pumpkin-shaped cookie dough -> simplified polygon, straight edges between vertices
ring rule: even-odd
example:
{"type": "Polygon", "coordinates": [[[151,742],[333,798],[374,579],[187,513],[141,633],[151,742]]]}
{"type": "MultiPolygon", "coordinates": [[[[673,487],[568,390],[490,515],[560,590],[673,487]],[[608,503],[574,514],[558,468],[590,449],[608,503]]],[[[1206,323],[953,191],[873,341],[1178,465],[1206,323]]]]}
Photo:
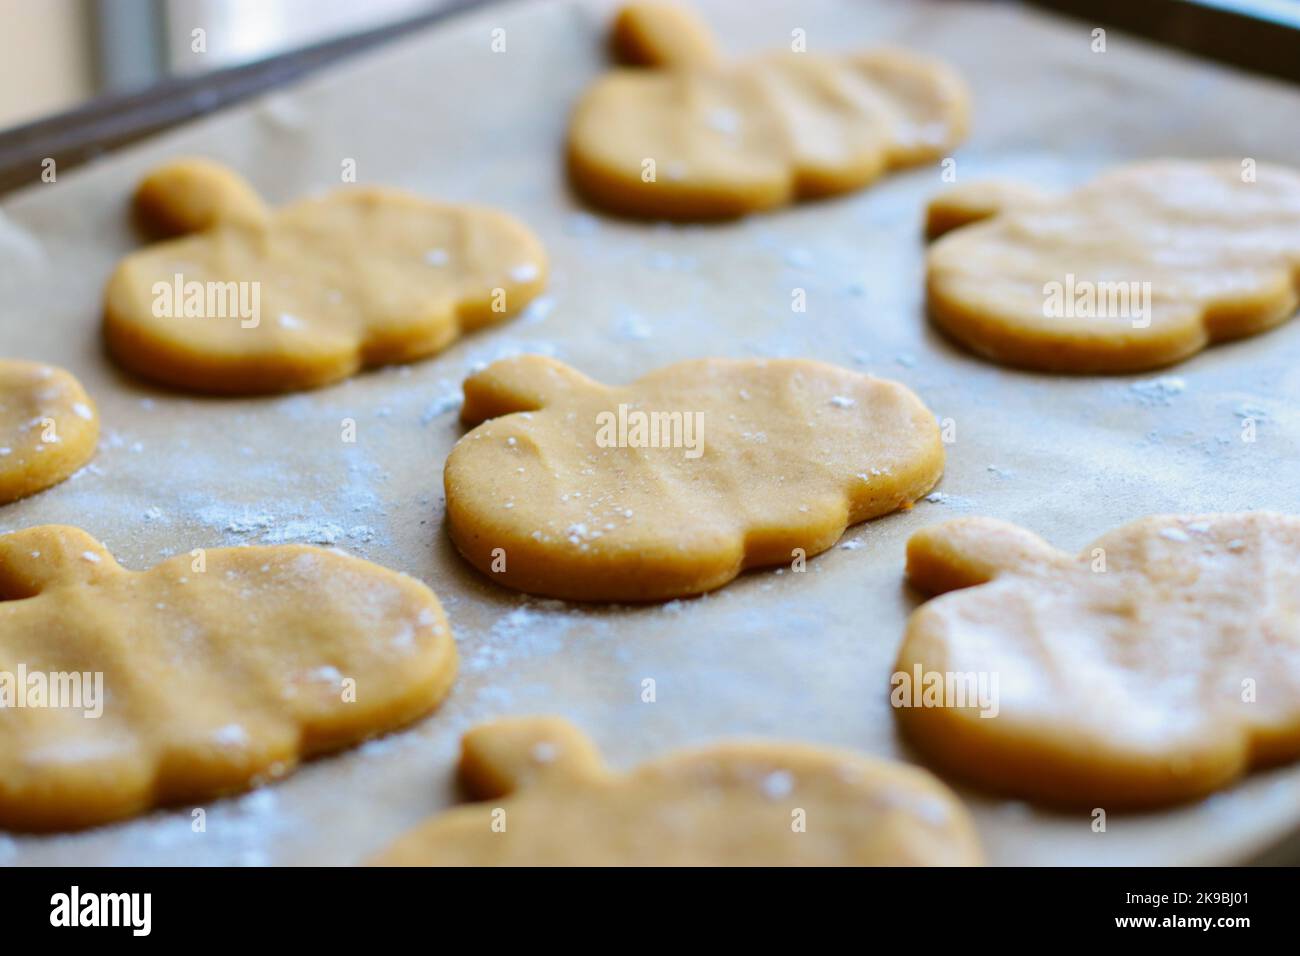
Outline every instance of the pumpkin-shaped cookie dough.
{"type": "Polygon", "coordinates": [[[922,770],[854,754],[793,743],[737,742],[671,754],[621,775],[606,768],[591,742],[570,724],[552,717],[500,720],[471,730],[462,740],[461,777],[474,797],[487,801],[438,815],[403,836],[371,862],[381,865],[973,865],[982,860],[975,832],[965,809],[943,785],[922,770]]]}
{"type": "Polygon", "coordinates": [[[957,520],[922,530],[908,542],[908,574],[915,585],[931,594],[952,591],[916,610],[909,622],[895,672],[895,711],[904,731],[937,766],[1003,792],[1070,807],[1114,809],[1153,807],[1191,799],[1231,784],[1252,769],[1300,758],[1300,518],[1269,513],[1150,517],[1109,532],[1074,558],[1018,527],[983,518],[957,520]],[[973,685],[971,674],[996,689],[992,701],[962,701],[953,692],[973,685]],[[938,689],[928,701],[915,690],[921,683],[938,689]]]}
{"type": "Polygon", "coordinates": [[[661,600],[704,592],[725,585],[746,568],[790,562],[831,548],[847,526],[903,509],[933,488],[943,469],[944,451],[935,417],[910,390],[899,384],[808,360],[698,360],[669,365],[623,387],[607,387],[550,358],[526,356],[496,362],[466,381],[462,421],[477,425],[452,449],[444,473],[450,536],[468,561],[499,583],[529,592],[578,600],[661,600]]]}
{"type": "Polygon", "coordinates": [[[625,7],[614,24],[613,47],[633,68],[616,70],[598,80],[578,102],[568,131],[568,162],[574,186],[594,204],[616,213],[660,219],[701,220],[725,218],[860,189],[888,171],[941,158],[965,135],[969,97],[961,80],[943,63],[897,49],[845,55],[803,51],[764,55],[732,63],[723,62],[714,51],[707,28],[681,7],[641,2],[625,7]]]}
{"type": "Polygon", "coordinates": [[[1163,366],[1188,358],[1213,343],[1254,334],[1289,320],[1300,306],[1300,171],[1269,164],[1250,165],[1228,160],[1216,162],[1168,161],[1142,163],[1113,170],[1076,189],[1056,195],[1043,194],[1019,184],[974,182],[938,196],[929,207],[928,233],[941,236],[927,252],[927,290],[931,317],[942,330],[976,353],[1003,364],[1052,371],[1087,373],[1131,372],[1163,366]]]}
{"type": "Polygon", "coordinates": [[[65,480],[92,457],[98,440],[99,424],[96,409],[78,381],[69,372],[39,363],[0,359],[0,505],[42,490],[65,480]]]}
{"type": "Polygon", "coordinates": [[[370,563],[321,549],[298,546],[227,548],[181,555],[142,572],[127,571],[94,539],[75,527],[42,526],[0,536],[0,759],[0,829],[55,830],[99,824],[179,801],[213,798],[288,772],[300,759],[337,749],[408,723],[439,704],[455,673],[456,649],[437,599],[422,583],[370,563]]]}
{"type": "Polygon", "coordinates": [[[307,389],[344,379],[363,368],[412,361],[437,353],[463,333],[517,315],[545,287],[546,259],[537,238],[520,223],[495,209],[437,204],[397,190],[354,186],[271,211],[263,208],[251,186],[217,165],[188,159],[161,168],[146,178],[137,191],[136,206],[141,218],[164,234],[189,233],[126,256],[110,279],[106,293],[105,332],[110,351],[122,365],[143,377],[185,390],[232,394],[252,394],[307,389]]]}

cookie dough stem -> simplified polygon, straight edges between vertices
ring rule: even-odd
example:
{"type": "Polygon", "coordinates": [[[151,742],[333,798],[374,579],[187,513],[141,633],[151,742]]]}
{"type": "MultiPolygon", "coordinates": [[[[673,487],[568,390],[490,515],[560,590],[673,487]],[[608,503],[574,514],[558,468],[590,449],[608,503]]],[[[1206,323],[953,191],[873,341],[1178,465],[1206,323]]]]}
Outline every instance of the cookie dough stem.
{"type": "Polygon", "coordinates": [[[1042,198],[1044,194],[1036,189],[1008,181],[990,180],[973,182],[954,187],[935,197],[927,206],[926,235],[928,239],[934,239],[950,231],[994,216],[1011,208],[1031,205],[1042,198]]]}
{"type": "Polygon", "coordinates": [[[993,519],[976,517],[954,520],[922,529],[908,540],[906,576],[918,589],[933,595],[986,583],[1004,571],[1026,570],[1071,561],[1069,555],[1053,547],[1037,536],[1015,525],[993,519]]]}
{"type": "Polygon", "coordinates": [[[476,425],[488,419],[512,413],[538,410],[554,402],[559,395],[569,390],[600,387],[595,382],[569,366],[548,357],[536,355],[523,355],[497,361],[466,379],[464,383],[464,402],[461,412],[461,421],[467,425],[476,425]]]}
{"type": "Polygon", "coordinates": [[[89,581],[119,568],[116,561],[103,545],[81,529],[69,526],[49,525],[15,531],[0,536],[0,600],[16,600],[36,596],[51,582],[89,581]]]}
{"type": "Polygon", "coordinates": [[[142,224],[159,236],[175,236],[205,230],[221,224],[261,224],[268,218],[268,211],[252,185],[233,171],[217,163],[202,158],[190,158],[175,161],[156,168],[141,181],[134,195],[134,210],[142,224]]]}
{"type": "Polygon", "coordinates": [[[505,796],[525,787],[532,787],[548,779],[570,779],[600,775],[602,760],[589,739],[568,722],[558,718],[526,717],[502,719],[475,727],[463,736],[459,771],[462,782],[475,798],[486,799],[505,796]]]}
{"type": "Polygon", "coordinates": [[[718,63],[719,55],[708,27],[693,11],[674,4],[660,3],[632,3],[623,7],[616,18],[611,35],[611,45],[617,60],[628,65],[651,67],[706,67],[718,63]]]}

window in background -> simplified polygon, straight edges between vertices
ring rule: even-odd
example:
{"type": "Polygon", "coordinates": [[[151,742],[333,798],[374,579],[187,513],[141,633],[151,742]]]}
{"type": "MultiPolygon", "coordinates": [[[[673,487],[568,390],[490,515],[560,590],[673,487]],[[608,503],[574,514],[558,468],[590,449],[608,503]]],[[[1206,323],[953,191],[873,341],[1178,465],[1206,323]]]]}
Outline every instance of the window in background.
{"type": "Polygon", "coordinates": [[[142,88],[171,75],[191,75],[253,61],[350,33],[362,32],[450,5],[449,0],[163,0],[0,0],[0,130],[74,107],[97,94],[142,88]]]}
{"type": "Polygon", "coordinates": [[[421,14],[446,5],[444,0],[247,0],[164,0],[166,61],[168,72],[190,74],[247,62],[345,34],[363,31],[421,14]],[[205,30],[207,53],[194,52],[193,30],[205,30]]]}
{"type": "Polygon", "coordinates": [[[81,0],[47,0],[43,2],[28,0],[0,0],[0,114],[0,128],[12,126],[70,107],[94,94],[96,89],[94,63],[89,54],[86,25],[86,3],[81,0]]]}

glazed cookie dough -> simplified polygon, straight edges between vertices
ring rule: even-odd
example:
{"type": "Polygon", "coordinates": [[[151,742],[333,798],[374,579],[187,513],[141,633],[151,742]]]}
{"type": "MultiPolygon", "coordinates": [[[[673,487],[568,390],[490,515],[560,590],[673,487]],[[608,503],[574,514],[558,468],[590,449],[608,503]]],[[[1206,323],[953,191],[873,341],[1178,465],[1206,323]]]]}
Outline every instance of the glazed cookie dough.
{"type": "Polygon", "coordinates": [[[96,825],[181,801],[201,801],[286,774],[300,759],[343,747],[415,720],[442,701],[455,675],[456,651],[438,600],[422,583],[370,563],[323,549],[295,546],[195,550],[140,573],[127,571],[94,539],[76,527],[42,526],[0,536],[0,716],[0,830],[60,830],[96,825]]]}
{"type": "Polygon", "coordinates": [[[1137,371],[1179,362],[1216,342],[1254,334],[1287,321],[1300,306],[1300,172],[1279,166],[1227,160],[1218,162],[1160,161],[1118,168],[1066,194],[1046,195],[1014,183],[972,183],[940,196],[929,207],[927,232],[940,236],[927,255],[927,288],[930,314],[937,325],[972,351],[1003,364],[1050,371],[1094,373],[1137,371]]]}
{"type": "Polygon", "coordinates": [[[619,57],[638,68],[617,70],[593,84],[576,107],[568,134],[568,160],[573,183],[590,201],[615,213],[660,219],[701,220],[725,218],[860,189],[890,170],[938,159],[964,137],[968,112],[967,93],[961,80],[942,63],[897,49],[854,54],[795,51],[765,55],[734,63],[723,63],[714,50],[707,27],[682,7],[640,2],[624,8],[614,25],[612,44],[619,57]]]}
{"type": "Polygon", "coordinates": [[[548,357],[526,356],[498,361],[465,381],[462,421],[478,426],[460,439],[447,460],[444,473],[449,529],[457,548],[474,565],[500,584],[533,593],[580,600],[625,601],[663,600],[718,589],[749,567],[783,564],[827,550],[853,524],[906,508],[937,484],[945,454],[934,415],[905,386],[809,360],[696,360],[666,366],[625,387],[607,387],[548,357]]]}
{"type": "Polygon", "coordinates": [[[1300,758],[1300,519],[1276,513],[1150,517],[1119,528],[1072,557],[1016,526],[985,518],[963,519],[924,529],[908,542],[908,577],[929,593],[955,592],[925,604],[910,618],[894,676],[894,694],[907,682],[934,681],[944,695],[917,707],[915,693],[894,699],[897,717],[909,738],[940,768],[1008,794],[1071,807],[1114,809],[1155,807],[1199,797],[1236,781],[1251,770],[1300,758]],[[973,675],[984,675],[995,693],[978,707],[948,694],[973,675]]]}
{"type": "Polygon", "coordinates": [[[922,770],[849,753],[790,743],[737,742],[672,754],[622,775],[606,769],[591,742],[570,724],[552,717],[500,720],[472,729],[462,740],[461,776],[472,796],[485,802],[440,814],[409,832],[371,862],[384,865],[974,865],[982,860],[975,832],[963,807],[944,786],[922,770]]]}
{"type": "Polygon", "coordinates": [[[547,262],[537,238],[519,222],[493,209],[438,204],[395,190],[357,186],[269,211],[246,182],[220,165],[200,160],[182,160],[160,168],[142,182],[134,198],[138,216],[158,233],[189,235],[147,247],[121,261],[106,290],[105,333],[110,351],[123,366],[142,376],[180,389],[227,394],[253,394],[307,389],[344,379],[364,367],[412,361],[438,352],[463,333],[516,315],[544,289],[547,262]]]}
{"type": "Polygon", "coordinates": [[[11,502],[62,482],[91,458],[97,445],[99,425],[95,407],[77,380],[69,372],[39,363],[0,359],[0,504],[11,502]]]}

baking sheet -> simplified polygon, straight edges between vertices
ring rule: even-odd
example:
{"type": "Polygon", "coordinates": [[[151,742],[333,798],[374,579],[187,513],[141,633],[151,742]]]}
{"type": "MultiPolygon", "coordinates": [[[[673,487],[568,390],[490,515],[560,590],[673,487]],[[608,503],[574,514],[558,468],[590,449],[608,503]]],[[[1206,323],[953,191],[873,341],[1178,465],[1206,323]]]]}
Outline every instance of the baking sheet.
{"type": "MultiPolygon", "coordinates": [[[[1274,509],[1300,513],[1300,323],[1209,351],[1169,371],[1132,377],[1062,378],[1005,370],[959,352],[922,321],[923,201],[942,186],[938,164],[893,176],[866,192],[723,226],[668,227],[617,222],[586,211],[567,192],[560,157],[567,112],[582,88],[605,67],[606,4],[558,2],[502,4],[456,19],[298,85],[31,188],[0,205],[0,354],[50,361],[74,371],[99,404],[106,433],[94,462],[65,485],[0,510],[0,531],[53,522],[80,525],[103,540],[124,565],[139,569],[195,547],[294,541],[334,545],[427,581],[442,599],[458,637],[462,674],[442,710],[410,729],[310,764],[276,786],[206,805],[206,832],[193,833],[188,806],[80,834],[40,837],[0,834],[0,864],[352,864],[425,816],[453,803],[457,737],[475,722],[505,714],[556,713],[578,722],[617,766],[732,734],[794,738],[913,760],[897,737],[887,700],[888,678],[906,617],[919,599],[902,581],[904,542],[920,526],[975,513],[1016,521],[1073,550],[1122,522],[1154,512],[1274,509]],[[810,561],[805,574],[760,570],[707,597],[650,607],[590,607],[533,599],[493,586],[457,558],[443,530],[441,463],[461,432],[455,409],[462,377],[480,364],[518,351],[552,354],[603,380],[622,383],[664,363],[700,356],[809,356],[903,381],[958,429],[938,495],[911,511],[850,529],[839,547],[810,561]],[[275,203],[338,186],[342,162],[355,159],[360,181],[499,206],[525,219],[545,241],[555,268],[549,295],[524,318],[466,339],[432,361],[373,372],[321,391],[269,399],[202,399],[160,391],[118,372],[101,351],[100,289],[116,260],[139,244],[125,213],[133,183],[158,161],[195,152],[230,163],[275,203]],[[1257,442],[1241,442],[1243,416],[1258,420],[1257,442]],[[791,289],[806,289],[807,313],[791,312],[791,289]],[[342,419],[357,421],[357,443],[340,442],[342,419]],[[656,680],[657,703],[641,703],[642,679],[656,680]],[[491,52],[493,29],[506,29],[506,53],[491,52]]],[[[1293,161],[1300,152],[1300,91],[1110,34],[1105,54],[1091,52],[1092,26],[1006,5],[911,2],[700,2],[731,52],[780,47],[801,27],[812,50],[897,43],[943,56],[963,71],[974,92],[973,136],[955,153],[959,180],[1005,173],[1048,186],[1076,183],[1109,163],[1166,155],[1293,161]]],[[[993,863],[1170,864],[1244,861],[1300,824],[1300,766],[1258,774],[1220,796],[1164,813],[1110,817],[1107,833],[1093,833],[1089,814],[1057,815],[961,788],[993,863]]]]}

